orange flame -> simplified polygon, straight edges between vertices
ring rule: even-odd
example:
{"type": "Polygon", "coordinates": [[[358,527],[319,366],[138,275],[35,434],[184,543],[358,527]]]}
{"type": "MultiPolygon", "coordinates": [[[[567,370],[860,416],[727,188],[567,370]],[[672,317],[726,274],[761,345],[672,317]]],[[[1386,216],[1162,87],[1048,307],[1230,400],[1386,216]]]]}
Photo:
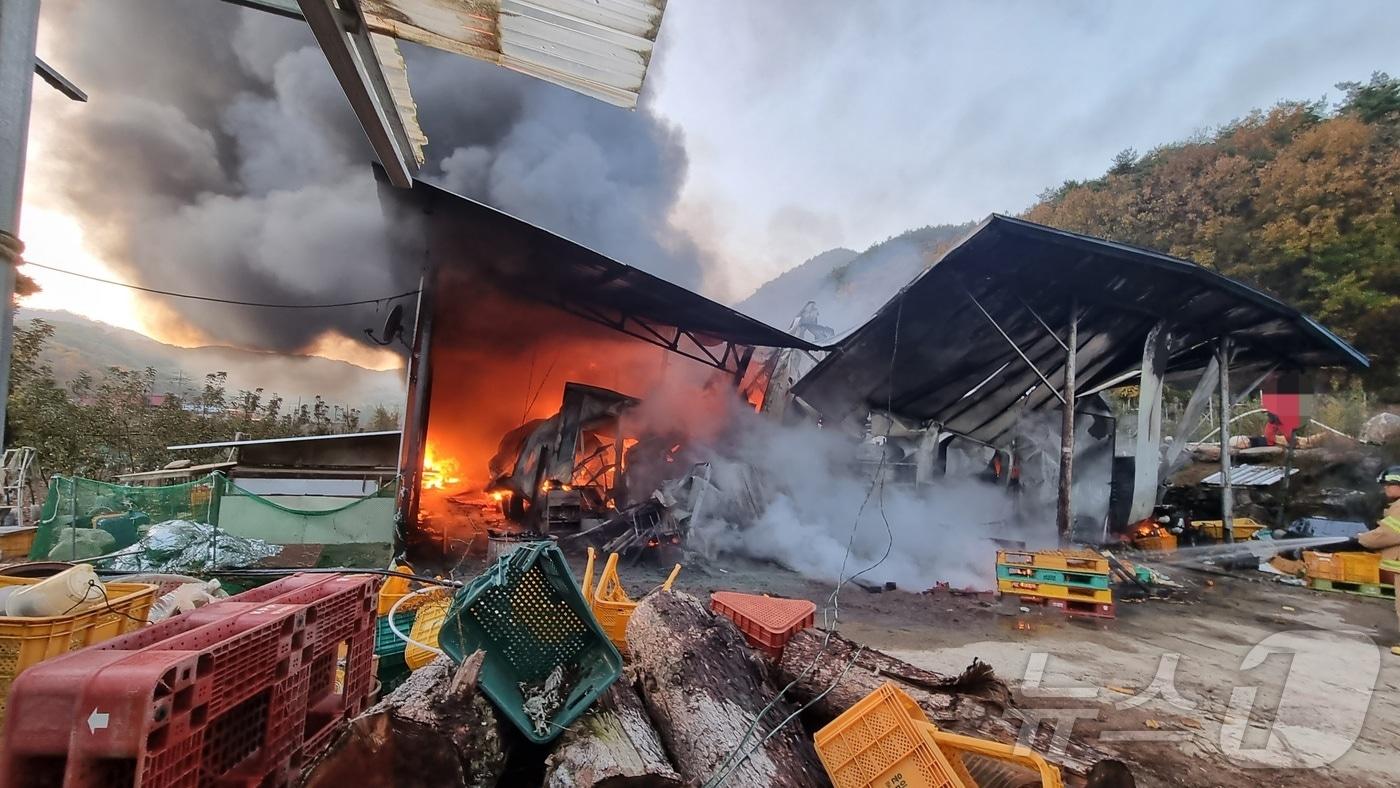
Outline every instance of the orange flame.
{"type": "Polygon", "coordinates": [[[425,446],[422,474],[421,488],[426,489],[439,489],[460,484],[460,479],[455,475],[458,470],[458,464],[456,460],[449,458],[437,458],[434,445],[430,442],[425,446]]]}

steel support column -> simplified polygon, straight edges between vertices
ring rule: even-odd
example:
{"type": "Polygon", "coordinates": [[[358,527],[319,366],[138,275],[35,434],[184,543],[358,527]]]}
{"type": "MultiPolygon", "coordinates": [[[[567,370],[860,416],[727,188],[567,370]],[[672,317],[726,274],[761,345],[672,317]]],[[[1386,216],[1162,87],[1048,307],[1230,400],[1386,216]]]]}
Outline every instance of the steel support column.
{"type": "Polygon", "coordinates": [[[1079,318],[1077,300],[1072,300],[1070,308],[1066,355],[1062,413],[1061,442],[1057,507],[1057,529],[1061,545],[1068,542],[1072,527],[1072,478],[1075,435],[1075,414],[1078,332],[1079,318]]]}
{"type": "Polygon", "coordinates": [[[1227,334],[1220,337],[1218,346],[1219,386],[1219,394],[1221,406],[1220,455],[1222,524],[1224,540],[1228,543],[1233,541],[1233,489],[1231,477],[1230,426],[1232,399],[1229,372],[1233,353],[1231,337],[1227,334]]]}
{"type": "Polygon", "coordinates": [[[24,246],[18,239],[32,90],[35,67],[35,51],[40,5],[39,0],[0,0],[0,448],[6,444],[4,431],[8,396],[13,337],[13,303],[16,266],[24,246]]]}

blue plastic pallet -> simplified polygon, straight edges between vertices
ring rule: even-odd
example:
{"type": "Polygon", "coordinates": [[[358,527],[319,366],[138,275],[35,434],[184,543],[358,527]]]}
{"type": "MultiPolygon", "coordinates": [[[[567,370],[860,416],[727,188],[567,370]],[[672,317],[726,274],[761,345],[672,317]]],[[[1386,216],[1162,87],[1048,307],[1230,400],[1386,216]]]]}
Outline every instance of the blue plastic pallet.
{"type": "Polygon", "coordinates": [[[997,579],[1027,581],[1047,584],[1103,590],[1110,588],[1110,579],[1108,575],[1062,571],[1014,565],[997,564],[997,579]]]}

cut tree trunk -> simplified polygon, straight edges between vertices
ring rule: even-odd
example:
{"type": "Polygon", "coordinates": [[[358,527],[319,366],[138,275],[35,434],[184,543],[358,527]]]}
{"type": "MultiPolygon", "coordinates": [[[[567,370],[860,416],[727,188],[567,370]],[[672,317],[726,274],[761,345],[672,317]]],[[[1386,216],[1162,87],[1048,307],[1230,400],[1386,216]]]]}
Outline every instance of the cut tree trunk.
{"type": "Polygon", "coordinates": [[[774,704],[749,736],[750,726],[778,691],[769,678],[765,661],[751,651],[731,621],[714,615],[696,598],[679,592],[658,592],[645,597],[633,614],[627,629],[627,639],[646,707],[682,779],[701,784],[717,774],[733,769],[724,785],[734,788],[753,786],[801,787],[830,785],[801,721],[794,719],[760,746],[760,741],[797,708],[789,699],[774,704]]]}
{"type": "MultiPolygon", "coordinates": [[[[826,692],[809,710],[816,719],[828,722],[888,681],[895,683],[924,709],[932,722],[945,730],[1009,744],[1016,742],[1022,726],[1031,718],[1012,707],[1008,688],[984,663],[976,662],[960,677],[949,677],[930,672],[832,633],[823,651],[826,631],[811,628],[795,634],[786,644],[779,668],[781,682],[796,682],[791,695],[803,704],[826,692]]],[[[1053,742],[1055,725],[1039,726],[1027,743],[1049,761],[1074,774],[1083,775],[1096,762],[1110,755],[1071,738],[1068,742],[1053,742]]]]}
{"type": "Polygon", "coordinates": [[[355,785],[393,785],[402,787],[459,786],[490,788],[500,780],[506,764],[506,749],[497,717],[489,701],[475,689],[484,653],[476,652],[459,667],[443,656],[413,673],[398,689],[349,723],[318,761],[306,769],[302,788],[342,788],[355,785]]]}
{"type": "Polygon", "coordinates": [[[640,697],[630,683],[622,680],[614,683],[589,712],[566,732],[548,761],[544,788],[675,788],[684,784],[668,759],[658,734],[648,717],[640,697]]]}

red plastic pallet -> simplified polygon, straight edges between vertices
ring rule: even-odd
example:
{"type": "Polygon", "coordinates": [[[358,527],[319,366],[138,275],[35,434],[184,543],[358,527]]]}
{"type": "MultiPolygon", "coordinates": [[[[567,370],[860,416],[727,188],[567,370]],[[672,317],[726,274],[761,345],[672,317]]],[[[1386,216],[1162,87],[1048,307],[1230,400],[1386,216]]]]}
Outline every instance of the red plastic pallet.
{"type": "Polygon", "coordinates": [[[784,647],[793,634],[814,624],[816,605],[810,601],[722,591],[711,593],[711,607],[713,612],[730,618],[744,635],[750,645],[763,650],[775,659],[780,659],[784,647]]]}
{"type": "Polygon", "coordinates": [[[1107,603],[1100,603],[1078,600],[1064,600],[1038,596],[1029,596],[1023,595],[1018,598],[1024,604],[1035,604],[1060,610],[1069,616],[1081,616],[1108,619],[1116,618],[1115,605],[1107,603]]]}
{"type": "Polygon", "coordinates": [[[22,674],[11,688],[4,752],[0,754],[0,786],[70,786],[139,785],[148,788],[175,786],[276,786],[290,783],[306,760],[324,747],[338,719],[358,713],[367,705],[371,688],[375,600],[379,579],[369,576],[299,575],[41,664],[22,674]],[[345,653],[343,691],[335,692],[335,676],[342,648],[345,653]]]}

